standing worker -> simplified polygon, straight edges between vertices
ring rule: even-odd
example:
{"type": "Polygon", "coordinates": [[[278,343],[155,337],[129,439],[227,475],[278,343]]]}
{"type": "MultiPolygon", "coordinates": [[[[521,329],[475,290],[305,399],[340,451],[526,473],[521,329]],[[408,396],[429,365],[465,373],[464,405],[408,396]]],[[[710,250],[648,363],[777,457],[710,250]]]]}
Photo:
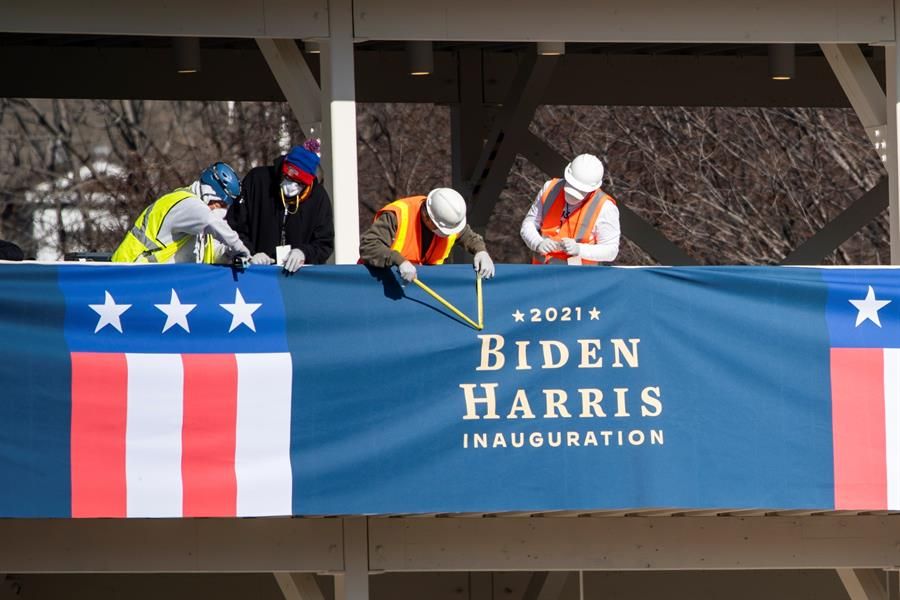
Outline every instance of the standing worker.
{"type": "Polygon", "coordinates": [[[430,265],[443,264],[457,239],[466,250],[474,255],[474,267],[478,274],[486,279],[492,278],[496,269],[486,249],[484,240],[466,224],[466,203],[459,193],[450,188],[436,188],[426,196],[415,196],[397,200],[387,205],[376,213],[373,225],[362,235],[360,246],[361,261],[366,264],[377,267],[399,266],[401,278],[408,282],[414,281],[417,276],[415,265],[430,265]]]}
{"type": "Polygon", "coordinates": [[[604,172],[603,164],[595,155],[581,153],[566,166],[563,179],[551,179],[544,184],[522,223],[520,233],[524,242],[533,253],[532,264],[544,264],[555,263],[593,265],[614,260],[618,254],[620,235],[619,212],[614,199],[600,188],[604,172]]]}
{"type": "Polygon", "coordinates": [[[327,192],[315,176],[320,160],[316,153],[302,146],[295,146],[288,154],[277,159],[273,165],[253,168],[243,180],[243,196],[240,202],[233,205],[226,216],[228,221],[251,251],[251,263],[266,265],[279,262],[289,274],[295,272],[304,264],[324,264],[334,251],[334,230],[332,206],[327,192]]]}
{"type": "Polygon", "coordinates": [[[198,179],[188,187],[178,189],[157,199],[141,213],[112,256],[112,262],[188,263],[193,262],[212,264],[216,262],[228,262],[238,256],[249,258],[250,252],[224,220],[225,209],[239,197],[241,189],[239,177],[229,165],[218,161],[203,171],[198,179]],[[224,248],[216,249],[214,240],[220,242],[224,248]]]}

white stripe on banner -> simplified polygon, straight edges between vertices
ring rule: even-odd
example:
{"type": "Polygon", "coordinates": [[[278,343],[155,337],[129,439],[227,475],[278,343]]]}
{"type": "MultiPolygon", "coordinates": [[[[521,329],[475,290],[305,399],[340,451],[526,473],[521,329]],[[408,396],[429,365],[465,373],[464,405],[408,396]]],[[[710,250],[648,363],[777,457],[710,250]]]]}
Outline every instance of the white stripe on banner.
{"type": "Polygon", "coordinates": [[[235,464],[237,487],[237,516],[271,516],[292,514],[292,474],[290,458],[291,400],[292,373],[291,356],[287,353],[236,354],[238,377],[236,449],[235,464]]]}
{"type": "Polygon", "coordinates": [[[887,510],[900,510],[900,349],[890,348],[884,348],[884,379],[886,454],[887,486],[887,510]]]}
{"type": "Polygon", "coordinates": [[[127,517],[181,517],[183,509],[181,463],[183,407],[183,369],[181,356],[177,354],[127,354],[128,378],[128,390],[126,447],[127,517]]]}

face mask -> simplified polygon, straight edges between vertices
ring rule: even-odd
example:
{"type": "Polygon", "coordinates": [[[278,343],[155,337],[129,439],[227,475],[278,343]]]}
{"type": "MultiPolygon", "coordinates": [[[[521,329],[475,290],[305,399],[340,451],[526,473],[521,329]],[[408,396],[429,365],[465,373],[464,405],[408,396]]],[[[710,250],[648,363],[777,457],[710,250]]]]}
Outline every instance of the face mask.
{"type": "Polygon", "coordinates": [[[283,180],[281,184],[281,188],[282,192],[285,197],[293,197],[297,196],[301,193],[302,189],[300,184],[294,181],[290,180],[283,180]]]}
{"type": "Polygon", "coordinates": [[[211,210],[212,215],[216,218],[222,219],[224,220],[226,216],[227,210],[226,208],[216,208],[211,210]]]}

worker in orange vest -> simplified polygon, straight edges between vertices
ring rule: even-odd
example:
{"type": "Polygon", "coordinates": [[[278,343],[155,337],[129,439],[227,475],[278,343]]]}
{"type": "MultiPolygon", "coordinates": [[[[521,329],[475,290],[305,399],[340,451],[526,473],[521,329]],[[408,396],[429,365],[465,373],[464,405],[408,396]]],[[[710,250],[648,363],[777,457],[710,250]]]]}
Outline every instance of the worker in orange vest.
{"type": "Polygon", "coordinates": [[[478,274],[486,279],[492,278],[496,269],[486,249],[484,240],[466,224],[466,203],[459,193],[450,188],[436,188],[426,196],[416,196],[400,199],[390,203],[377,212],[372,226],[362,235],[360,243],[360,256],[363,263],[377,267],[399,266],[401,278],[410,283],[417,278],[416,265],[436,265],[444,262],[457,241],[469,252],[474,255],[474,267],[478,274]]]}
{"type": "Polygon", "coordinates": [[[556,263],[590,265],[613,261],[618,253],[620,234],[619,213],[615,200],[600,188],[604,172],[603,164],[596,156],[589,154],[580,154],[565,167],[564,179],[551,179],[544,184],[521,225],[520,234],[524,242],[533,253],[532,264],[556,263]]]}

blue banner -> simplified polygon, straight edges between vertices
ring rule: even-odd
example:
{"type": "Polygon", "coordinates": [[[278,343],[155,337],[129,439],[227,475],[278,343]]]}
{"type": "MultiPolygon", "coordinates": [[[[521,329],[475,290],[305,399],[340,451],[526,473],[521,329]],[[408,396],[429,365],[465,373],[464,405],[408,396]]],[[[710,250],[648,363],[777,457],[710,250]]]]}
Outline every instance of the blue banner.
{"type": "MultiPolygon", "coordinates": [[[[309,267],[287,278],[276,267],[252,267],[244,272],[201,266],[1,265],[0,270],[0,339],[6,349],[0,376],[0,516],[133,517],[370,514],[629,509],[884,509],[900,507],[900,374],[900,280],[893,269],[752,268],[586,268],[500,265],[496,278],[483,284],[483,330],[473,328],[417,286],[403,285],[394,272],[357,266],[309,267]]],[[[420,267],[420,279],[477,323],[478,305],[471,266],[420,267]]]]}

